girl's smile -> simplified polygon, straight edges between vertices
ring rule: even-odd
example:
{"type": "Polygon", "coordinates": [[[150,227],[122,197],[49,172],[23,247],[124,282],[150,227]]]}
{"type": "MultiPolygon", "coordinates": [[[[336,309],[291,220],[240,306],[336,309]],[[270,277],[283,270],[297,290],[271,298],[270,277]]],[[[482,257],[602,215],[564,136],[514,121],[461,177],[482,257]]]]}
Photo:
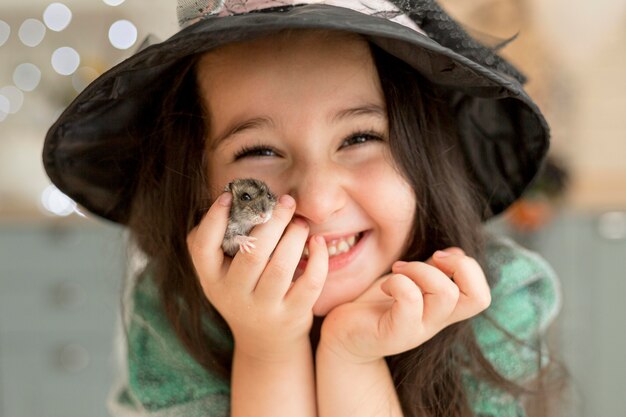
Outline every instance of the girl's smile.
{"type": "MultiPolygon", "coordinates": [[[[325,236],[329,257],[329,273],[342,268],[353,260],[360,251],[368,233],[366,232],[360,232],[336,237],[325,236]]],[[[307,264],[308,254],[308,249],[305,247],[302,258],[298,266],[299,272],[303,272],[307,264]]]]}
{"type": "MultiPolygon", "coordinates": [[[[207,157],[210,190],[218,190],[235,178],[252,177],[265,181],[276,195],[289,194],[296,200],[296,214],[309,224],[311,235],[322,235],[327,242],[330,257],[328,279],[314,309],[315,314],[324,315],[337,305],[353,300],[362,293],[401,256],[411,231],[415,209],[414,193],[397,169],[390,155],[386,107],[377,72],[367,43],[357,36],[332,32],[311,31],[285,36],[275,36],[228,46],[209,53],[198,62],[198,81],[208,119],[207,157]]],[[[307,264],[306,253],[302,256],[296,277],[307,264]]]]}

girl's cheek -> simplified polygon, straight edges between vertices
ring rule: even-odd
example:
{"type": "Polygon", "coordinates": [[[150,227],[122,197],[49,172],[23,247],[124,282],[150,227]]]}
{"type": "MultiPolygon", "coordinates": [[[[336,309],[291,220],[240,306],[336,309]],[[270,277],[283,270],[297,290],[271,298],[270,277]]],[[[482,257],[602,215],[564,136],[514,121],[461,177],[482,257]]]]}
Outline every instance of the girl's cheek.
{"type": "Polygon", "coordinates": [[[380,216],[386,217],[389,213],[393,213],[394,218],[401,219],[405,222],[413,218],[416,205],[416,200],[415,193],[411,186],[399,172],[396,168],[390,165],[386,159],[380,159],[374,163],[365,165],[357,173],[360,186],[360,195],[365,197],[368,201],[363,203],[380,216]]]}

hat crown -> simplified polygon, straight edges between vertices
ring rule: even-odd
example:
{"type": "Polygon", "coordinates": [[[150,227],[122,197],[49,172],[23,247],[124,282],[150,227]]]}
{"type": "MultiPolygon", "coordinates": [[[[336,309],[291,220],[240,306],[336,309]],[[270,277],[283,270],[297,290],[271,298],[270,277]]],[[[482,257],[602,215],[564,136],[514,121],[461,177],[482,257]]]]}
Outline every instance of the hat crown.
{"type": "Polygon", "coordinates": [[[328,5],[351,9],[367,15],[375,15],[404,25],[423,34],[424,33],[418,26],[415,21],[410,18],[395,4],[391,1],[385,0],[178,0],[177,15],[180,27],[184,28],[210,16],[225,16],[250,13],[266,9],[285,8],[291,8],[295,6],[311,4],[328,5]]]}

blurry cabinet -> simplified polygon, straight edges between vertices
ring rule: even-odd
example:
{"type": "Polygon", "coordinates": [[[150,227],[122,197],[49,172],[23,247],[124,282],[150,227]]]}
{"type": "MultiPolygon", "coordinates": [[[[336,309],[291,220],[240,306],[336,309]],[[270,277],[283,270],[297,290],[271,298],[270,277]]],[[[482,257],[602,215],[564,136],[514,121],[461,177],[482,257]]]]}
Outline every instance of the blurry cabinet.
{"type": "Polygon", "coordinates": [[[84,222],[83,224],[39,225],[0,225],[0,417],[107,417],[106,400],[113,379],[111,357],[114,328],[120,309],[120,291],[125,269],[125,237],[121,228],[84,222]]]}

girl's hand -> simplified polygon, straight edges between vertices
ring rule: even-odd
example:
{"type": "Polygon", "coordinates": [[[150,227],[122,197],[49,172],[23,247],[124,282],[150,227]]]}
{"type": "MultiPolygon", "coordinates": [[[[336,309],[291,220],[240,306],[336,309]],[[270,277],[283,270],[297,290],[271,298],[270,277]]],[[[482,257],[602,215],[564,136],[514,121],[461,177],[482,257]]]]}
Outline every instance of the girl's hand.
{"type": "Polygon", "coordinates": [[[283,357],[289,348],[308,338],[313,319],[312,308],[322,289],[327,275],[328,255],[324,240],[311,237],[309,245],[309,259],[304,274],[292,283],[293,276],[302,254],[309,230],[306,222],[298,218],[291,220],[295,209],[295,200],[286,194],[280,198],[270,221],[255,228],[250,235],[257,238],[256,247],[251,253],[239,252],[232,259],[224,255],[221,246],[228,220],[231,194],[225,193],[213,204],[198,226],[191,231],[187,239],[188,248],[201,285],[207,298],[226,320],[233,334],[237,349],[257,358],[271,360],[283,357]]]}
{"type": "Polygon", "coordinates": [[[491,301],[490,290],[483,272],[478,263],[457,247],[435,252],[426,262],[396,262],[392,267],[392,273],[379,279],[355,301],[338,306],[329,313],[322,326],[321,347],[327,349],[349,361],[358,362],[367,362],[409,350],[420,345],[449,325],[471,317],[486,309],[491,301]]]}

